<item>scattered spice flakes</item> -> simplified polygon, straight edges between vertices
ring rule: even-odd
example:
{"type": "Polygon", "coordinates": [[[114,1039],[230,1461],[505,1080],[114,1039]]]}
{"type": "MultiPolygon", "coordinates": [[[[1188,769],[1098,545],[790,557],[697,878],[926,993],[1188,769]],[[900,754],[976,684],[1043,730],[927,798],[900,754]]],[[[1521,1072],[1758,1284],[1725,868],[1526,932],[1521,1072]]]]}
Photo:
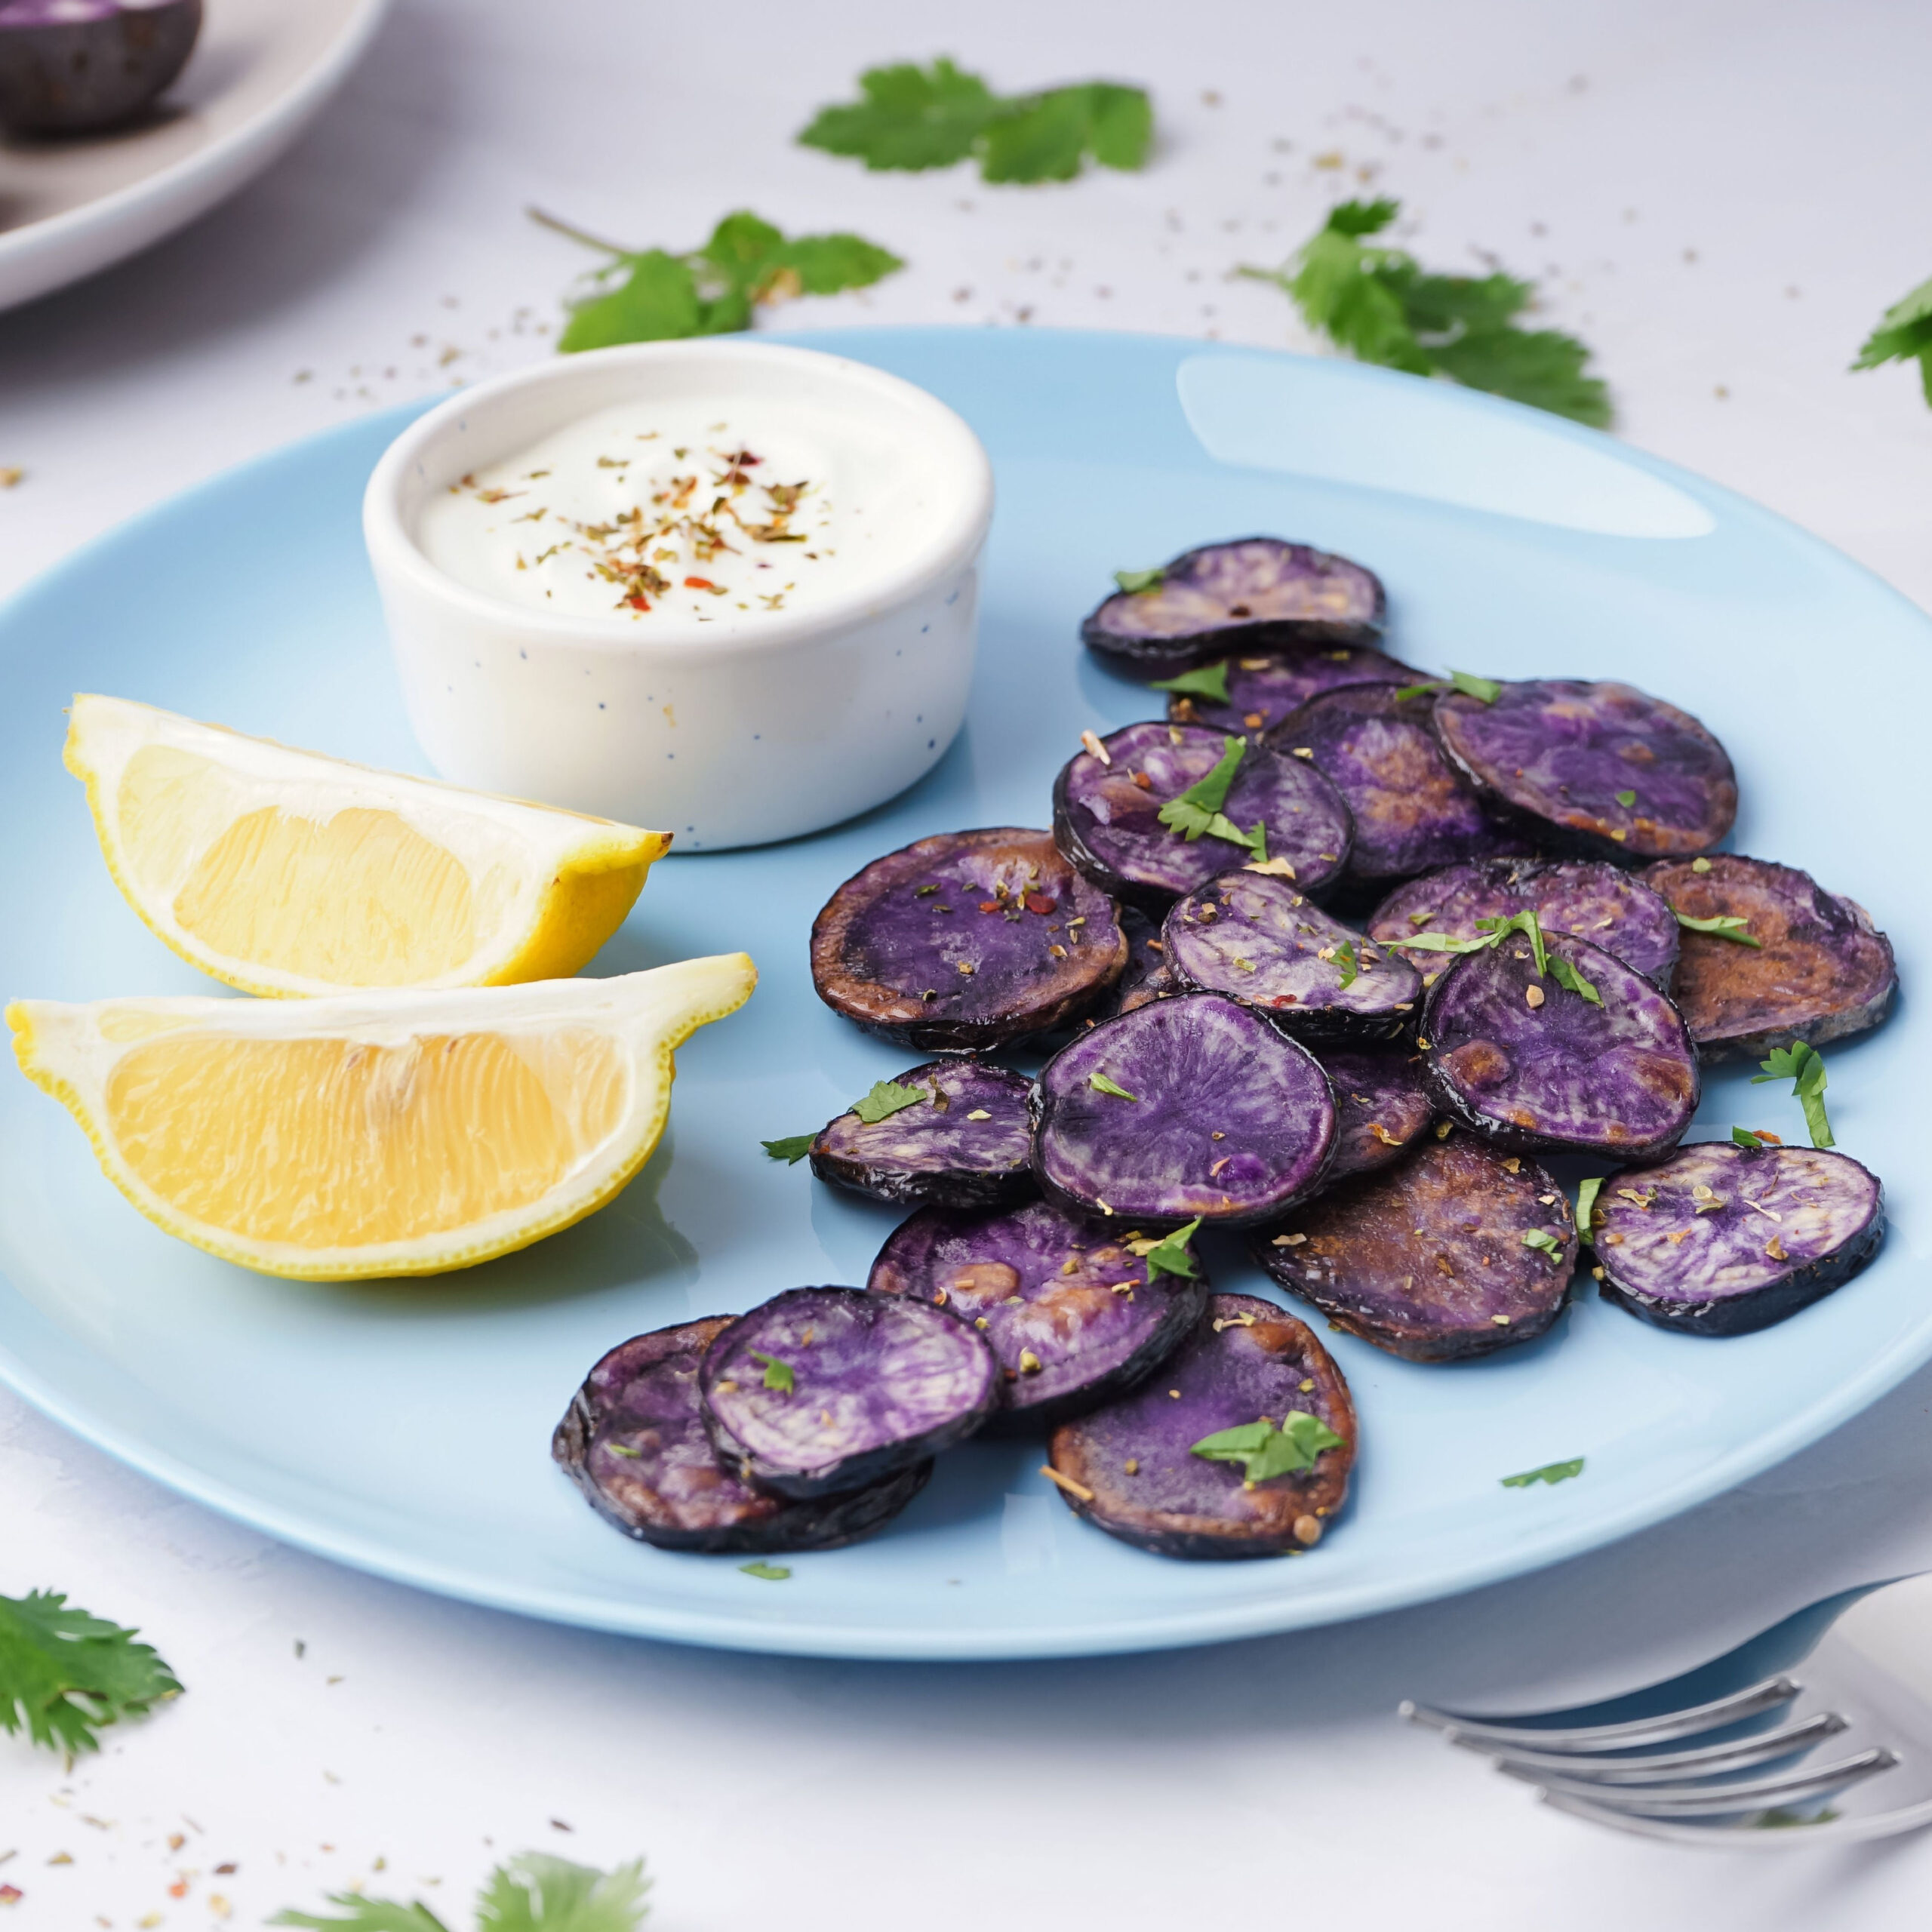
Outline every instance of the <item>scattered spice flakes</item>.
{"type": "Polygon", "coordinates": [[[12,489],[21,483],[27,473],[23,467],[18,466],[0,466],[0,489],[12,489]]]}

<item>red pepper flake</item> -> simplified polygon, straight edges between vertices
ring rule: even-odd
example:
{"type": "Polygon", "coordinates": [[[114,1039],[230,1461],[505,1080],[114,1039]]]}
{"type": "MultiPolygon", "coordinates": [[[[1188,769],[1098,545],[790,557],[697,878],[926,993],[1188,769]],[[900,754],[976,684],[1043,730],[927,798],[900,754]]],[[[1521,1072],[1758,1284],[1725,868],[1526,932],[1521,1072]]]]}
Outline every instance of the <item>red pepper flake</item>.
{"type": "Polygon", "coordinates": [[[989,900],[979,903],[977,909],[983,914],[994,913],[1001,909],[998,900],[989,900]]]}
{"type": "Polygon", "coordinates": [[[1057,909],[1057,901],[1054,898],[1041,894],[1029,893],[1024,896],[1023,903],[1027,910],[1041,916],[1048,915],[1057,909]]]}
{"type": "Polygon", "coordinates": [[[9,1884],[0,1885],[0,1903],[12,1904],[19,1901],[24,1895],[20,1889],[9,1884]]]}
{"type": "Polygon", "coordinates": [[[1152,788],[1152,781],[1149,775],[1144,771],[1135,771],[1131,774],[1131,781],[1137,788],[1149,791],[1152,788]]]}
{"type": "Polygon", "coordinates": [[[652,606],[647,599],[641,595],[633,594],[623,600],[629,607],[638,611],[648,612],[652,606]]]}
{"type": "Polygon", "coordinates": [[[686,577],[683,581],[683,587],[688,589],[715,592],[718,586],[709,580],[694,575],[686,577]]]}

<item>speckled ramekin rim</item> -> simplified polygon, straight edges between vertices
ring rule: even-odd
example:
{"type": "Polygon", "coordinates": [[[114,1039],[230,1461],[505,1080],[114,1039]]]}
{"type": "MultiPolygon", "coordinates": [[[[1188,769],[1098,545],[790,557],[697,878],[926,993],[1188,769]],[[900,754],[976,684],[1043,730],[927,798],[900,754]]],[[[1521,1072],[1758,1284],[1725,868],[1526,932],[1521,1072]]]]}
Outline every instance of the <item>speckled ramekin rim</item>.
{"type": "Polygon", "coordinates": [[[478,383],[453,395],[407,428],[385,451],[370,477],[362,504],[365,541],[377,577],[398,579],[451,610],[488,624],[513,623],[532,641],[622,653],[642,647],[666,656],[760,655],[786,646],[817,641],[909,599],[968,567],[983,546],[992,518],[994,491],[991,463],[976,434],[953,410],[918,386],[858,361],[815,350],[734,338],[638,343],[561,356],[478,383]],[[685,362],[715,363],[723,387],[732,368],[751,363],[847,384],[854,394],[883,399],[910,413],[959,478],[958,506],[878,574],[861,578],[844,595],[798,611],[761,614],[754,625],[681,632],[654,626],[645,635],[605,619],[566,616],[494,597],[461,583],[429,560],[406,523],[401,507],[405,482],[452,426],[504,401],[548,387],[581,389],[598,369],[611,372],[611,392],[602,399],[560,405],[553,428],[635,393],[622,380],[626,371],[685,362]]]}

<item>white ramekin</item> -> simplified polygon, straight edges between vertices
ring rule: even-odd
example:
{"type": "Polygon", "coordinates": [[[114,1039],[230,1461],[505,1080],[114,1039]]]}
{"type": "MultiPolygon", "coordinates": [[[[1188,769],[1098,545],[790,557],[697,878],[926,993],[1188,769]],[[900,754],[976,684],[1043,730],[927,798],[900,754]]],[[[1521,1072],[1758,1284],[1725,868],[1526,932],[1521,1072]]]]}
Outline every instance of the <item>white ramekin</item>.
{"type": "Polygon", "coordinates": [[[955,413],[916,386],[866,365],[820,352],[738,339],[638,344],[571,355],[478,384],[431,411],[398,437],[379,462],[365,491],[363,524],[412,728],[435,771],[451,781],[671,832],[683,851],[760,844],[806,833],[842,820],[900,792],[935,764],[962,723],[976,648],[977,568],[992,509],[991,467],[979,440],[955,413]],[[510,456],[577,418],[618,403],[715,395],[749,423],[763,397],[827,406],[915,454],[923,527],[914,543],[835,605],[770,614],[712,635],[641,634],[644,628],[523,608],[466,586],[431,562],[416,538],[423,504],[462,476],[510,456]]]}

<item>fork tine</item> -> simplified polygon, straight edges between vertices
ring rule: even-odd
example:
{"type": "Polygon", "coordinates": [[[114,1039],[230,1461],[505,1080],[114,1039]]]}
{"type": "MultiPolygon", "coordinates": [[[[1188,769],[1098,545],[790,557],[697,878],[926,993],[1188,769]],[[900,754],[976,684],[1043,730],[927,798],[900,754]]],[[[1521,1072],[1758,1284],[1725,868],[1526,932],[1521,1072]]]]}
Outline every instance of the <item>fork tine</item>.
{"type": "Polygon", "coordinates": [[[1607,1807],[1589,1798],[1546,1790],[1540,1795],[1546,1806],[1580,1820],[1651,1840],[1725,1851],[1813,1848],[1880,1839],[1932,1826],[1932,1801],[1919,1802],[1886,1813],[1797,1822],[1783,1821],[1784,1829],[1762,1829],[1764,1820],[1754,1817],[1712,1823],[1671,1817],[1651,1817],[1607,1807]]]}
{"type": "Polygon", "coordinates": [[[1450,1740],[1481,1750],[1493,1746],[1506,1752],[1520,1749],[1558,1752],[1590,1752],[1626,1749],[1692,1737],[1738,1722],[1789,1703],[1801,1694],[1801,1685],[1782,1675],[1721,1699],[1675,1712],[1617,1724],[1549,1729],[1493,1723],[1437,1710],[1405,1700],[1398,1707],[1401,1718],[1441,1731],[1450,1740]]]}
{"type": "MultiPolygon", "coordinates": [[[[1605,1787],[1576,1780],[1550,1778],[1541,1786],[1546,1795],[1583,1798],[1604,1809],[1682,1817],[1730,1815],[1786,1804],[1835,1792],[1894,1768],[1900,1761],[1896,1754],[1884,1748],[1875,1748],[1807,1771],[1735,1782],[1643,1788],[1605,1787]]],[[[1498,1767],[1508,1775],[1523,1776],[1536,1783],[1534,1774],[1515,1774],[1506,1765],[1498,1767]]]]}
{"type": "Polygon", "coordinates": [[[1708,1775],[1739,1770],[1807,1751],[1847,1728],[1847,1721],[1835,1712],[1823,1712],[1801,1722],[1726,1743],[1643,1756],[1595,1759],[1583,1755],[1519,1751],[1497,1755],[1459,1737],[1449,1740],[1466,1749],[1482,1750],[1500,1766],[1537,1779],[1537,1773],[1553,1772],[1565,1780],[1585,1780],[1608,1785],[1661,1784],[1689,1774],[1708,1775]]]}

